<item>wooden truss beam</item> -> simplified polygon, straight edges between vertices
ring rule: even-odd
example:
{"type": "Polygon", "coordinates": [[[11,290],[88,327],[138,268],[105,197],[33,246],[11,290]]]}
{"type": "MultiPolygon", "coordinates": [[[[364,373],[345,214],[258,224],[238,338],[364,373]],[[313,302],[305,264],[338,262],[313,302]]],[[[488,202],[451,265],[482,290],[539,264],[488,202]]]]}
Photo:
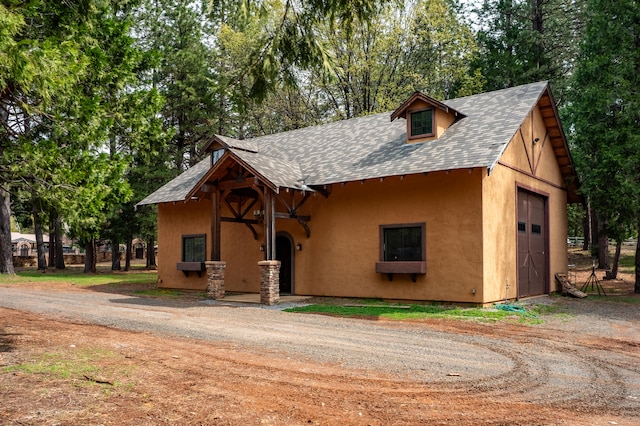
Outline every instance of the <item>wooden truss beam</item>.
{"type": "Polygon", "coordinates": [[[223,181],[218,184],[218,188],[221,190],[225,190],[245,188],[250,188],[257,183],[257,179],[254,177],[248,177],[250,178],[239,179],[235,180],[223,181]]]}

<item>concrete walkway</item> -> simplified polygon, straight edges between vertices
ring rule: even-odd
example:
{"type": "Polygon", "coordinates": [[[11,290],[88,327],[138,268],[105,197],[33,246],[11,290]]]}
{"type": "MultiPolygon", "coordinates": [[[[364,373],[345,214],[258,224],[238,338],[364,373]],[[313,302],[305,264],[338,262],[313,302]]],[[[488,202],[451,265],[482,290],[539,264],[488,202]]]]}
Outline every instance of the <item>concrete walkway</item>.
{"type": "MultiPolygon", "coordinates": [[[[219,300],[219,302],[249,303],[260,304],[260,293],[228,293],[230,294],[225,294],[224,298],[219,300]]],[[[300,303],[304,302],[312,297],[308,296],[288,295],[281,295],[279,299],[279,304],[300,303]]]]}

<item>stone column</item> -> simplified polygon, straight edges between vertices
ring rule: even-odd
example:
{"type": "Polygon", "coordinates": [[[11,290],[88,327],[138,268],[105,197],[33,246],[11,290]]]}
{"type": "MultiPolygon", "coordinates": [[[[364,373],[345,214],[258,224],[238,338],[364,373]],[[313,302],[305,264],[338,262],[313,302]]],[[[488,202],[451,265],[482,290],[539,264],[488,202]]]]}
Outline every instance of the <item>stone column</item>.
{"type": "Polygon", "coordinates": [[[207,296],[211,299],[216,300],[224,298],[225,292],[224,281],[226,265],[226,261],[205,261],[207,276],[207,296]]]}
{"type": "Polygon", "coordinates": [[[261,304],[272,305],[279,303],[279,273],[281,262],[276,260],[269,260],[267,261],[262,261],[258,262],[260,270],[260,276],[261,280],[260,287],[261,304]]]}

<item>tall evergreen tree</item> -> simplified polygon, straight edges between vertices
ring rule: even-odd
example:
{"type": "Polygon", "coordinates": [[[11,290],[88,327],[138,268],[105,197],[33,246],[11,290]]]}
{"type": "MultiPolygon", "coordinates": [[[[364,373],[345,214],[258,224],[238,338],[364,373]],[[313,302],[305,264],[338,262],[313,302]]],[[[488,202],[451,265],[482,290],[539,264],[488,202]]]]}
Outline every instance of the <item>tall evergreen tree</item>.
{"type": "Polygon", "coordinates": [[[41,167],[43,163],[48,163],[45,152],[49,152],[47,147],[40,155],[30,155],[35,147],[31,142],[41,124],[50,117],[46,110],[53,102],[54,97],[69,93],[75,88],[79,77],[84,71],[87,62],[80,50],[79,36],[86,27],[85,13],[90,8],[91,2],[82,1],[77,4],[34,1],[23,3],[0,4],[0,198],[0,273],[14,273],[10,239],[11,193],[15,193],[24,183],[52,186],[59,180],[51,177],[46,167],[41,167]]]}
{"type": "MultiPolygon", "coordinates": [[[[583,190],[610,234],[620,240],[632,225],[640,225],[640,135],[637,130],[640,119],[640,4],[635,0],[622,0],[615,2],[604,0],[588,0],[586,12],[587,23],[575,74],[572,81],[570,134],[574,157],[582,180],[583,190]]],[[[635,291],[640,294],[640,246],[636,252],[636,276],[635,291]]]]}
{"type": "Polygon", "coordinates": [[[484,0],[481,7],[476,10],[479,20],[478,42],[480,46],[480,56],[477,64],[486,79],[485,90],[496,90],[537,81],[550,80],[554,85],[554,92],[559,102],[563,102],[566,83],[574,65],[584,20],[582,13],[584,0],[484,0]]]}
{"type": "Polygon", "coordinates": [[[205,30],[207,22],[205,12],[198,4],[187,0],[147,0],[138,14],[138,43],[146,50],[157,57],[149,79],[152,86],[158,90],[165,100],[162,112],[165,131],[173,135],[169,147],[174,158],[174,168],[179,172],[195,164],[200,158],[200,146],[216,132],[215,120],[216,112],[212,89],[215,80],[212,74],[211,46],[206,44],[207,36],[205,30]]]}
{"type": "MultiPolygon", "coordinates": [[[[116,205],[131,196],[127,182],[122,179],[128,159],[115,148],[123,141],[133,139],[144,121],[154,118],[155,111],[147,115],[149,100],[134,102],[138,96],[136,72],[141,60],[129,34],[128,9],[133,3],[87,1],[72,4],[34,1],[16,7],[14,15],[24,17],[20,31],[11,32],[14,42],[2,40],[11,49],[12,61],[3,69],[2,106],[4,119],[2,130],[2,177],[5,182],[13,182],[13,193],[29,193],[50,215],[50,223],[59,224],[62,217],[73,233],[89,243],[98,236],[101,228],[116,205]],[[111,148],[111,156],[104,153],[111,148]],[[42,80],[34,81],[34,75],[42,80]]],[[[56,257],[56,267],[64,267],[61,238],[53,238],[60,252],[56,257]]],[[[94,269],[91,258],[89,269],[94,269]]]]}

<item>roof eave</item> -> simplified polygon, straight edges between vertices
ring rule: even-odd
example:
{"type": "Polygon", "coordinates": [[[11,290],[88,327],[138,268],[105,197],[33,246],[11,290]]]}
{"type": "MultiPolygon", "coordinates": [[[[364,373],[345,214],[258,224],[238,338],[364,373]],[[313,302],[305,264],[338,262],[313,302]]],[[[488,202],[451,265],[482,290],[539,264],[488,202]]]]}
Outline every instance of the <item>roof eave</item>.
{"type": "Polygon", "coordinates": [[[551,141],[556,158],[566,158],[566,164],[559,164],[561,173],[567,187],[567,196],[568,202],[575,203],[579,203],[583,202],[583,198],[579,193],[580,181],[573,165],[573,161],[564,130],[561,126],[555,100],[551,91],[548,82],[536,103],[537,106],[545,95],[549,100],[549,106],[552,110],[553,114],[553,118],[556,123],[558,135],[551,141]],[[554,141],[559,139],[561,144],[557,150],[554,141]],[[562,156],[558,156],[558,150],[562,156]]]}

